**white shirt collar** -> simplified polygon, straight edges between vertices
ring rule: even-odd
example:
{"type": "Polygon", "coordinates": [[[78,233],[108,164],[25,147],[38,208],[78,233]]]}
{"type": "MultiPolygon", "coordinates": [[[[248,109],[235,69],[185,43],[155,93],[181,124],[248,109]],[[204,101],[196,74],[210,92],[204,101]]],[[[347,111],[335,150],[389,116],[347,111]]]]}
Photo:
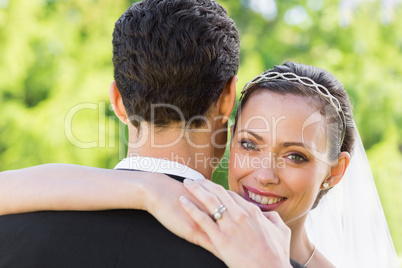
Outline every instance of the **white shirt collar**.
{"type": "Polygon", "coordinates": [[[123,169],[138,170],[156,173],[162,173],[166,174],[179,176],[195,180],[206,179],[203,175],[197,171],[187,166],[181,164],[177,162],[164,159],[149,157],[145,157],[138,156],[134,157],[129,157],[124,159],[119,163],[115,167],[115,169],[123,169]]]}

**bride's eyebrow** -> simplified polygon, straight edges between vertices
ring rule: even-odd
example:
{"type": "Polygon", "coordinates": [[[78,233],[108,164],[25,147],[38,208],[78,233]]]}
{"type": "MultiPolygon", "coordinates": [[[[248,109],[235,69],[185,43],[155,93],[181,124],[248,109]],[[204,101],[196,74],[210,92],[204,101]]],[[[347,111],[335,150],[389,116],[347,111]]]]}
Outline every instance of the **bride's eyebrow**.
{"type": "Polygon", "coordinates": [[[306,148],[305,147],[304,143],[300,142],[282,142],[284,143],[280,143],[279,146],[282,147],[298,146],[302,147],[306,148]]]}
{"type": "Polygon", "coordinates": [[[246,132],[247,133],[251,135],[256,139],[261,142],[265,141],[264,140],[263,137],[262,137],[254,132],[246,129],[241,129],[243,130],[239,130],[238,133],[246,132]]]}

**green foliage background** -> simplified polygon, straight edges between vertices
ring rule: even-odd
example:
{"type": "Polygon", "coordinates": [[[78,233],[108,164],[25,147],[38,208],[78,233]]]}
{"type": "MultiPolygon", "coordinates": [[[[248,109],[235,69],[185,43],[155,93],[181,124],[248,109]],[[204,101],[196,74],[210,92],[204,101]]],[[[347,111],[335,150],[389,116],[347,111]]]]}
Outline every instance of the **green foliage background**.
{"type": "MultiPolygon", "coordinates": [[[[113,79],[111,35],[115,21],[133,1],[121,0],[0,0],[0,171],[21,168],[51,162],[61,162],[108,168],[112,168],[125,154],[126,129],[120,126],[109,107],[108,92],[110,83],[113,79]]],[[[391,19],[388,23],[381,23],[381,15],[384,10],[379,1],[365,1],[346,14],[351,19],[349,25],[341,26],[340,0],[276,1],[277,13],[268,19],[250,8],[251,0],[234,1],[220,0],[240,29],[242,43],[238,90],[249,80],[264,70],[287,60],[291,60],[321,67],[330,71],[345,85],[354,105],[355,120],[366,148],[374,177],[398,254],[402,255],[402,152],[402,26],[402,6],[395,6],[385,17],[391,19]],[[304,19],[294,24],[288,19],[294,10],[303,11],[304,19]]],[[[226,170],[220,169],[214,174],[214,180],[224,185],[226,170]]]]}

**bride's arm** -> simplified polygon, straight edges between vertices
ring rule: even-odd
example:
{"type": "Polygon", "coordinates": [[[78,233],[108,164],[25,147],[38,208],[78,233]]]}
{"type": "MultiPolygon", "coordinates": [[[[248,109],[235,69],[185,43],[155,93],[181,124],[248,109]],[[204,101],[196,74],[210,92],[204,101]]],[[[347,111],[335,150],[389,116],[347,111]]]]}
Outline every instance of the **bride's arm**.
{"type": "Polygon", "coordinates": [[[64,164],[47,164],[18,170],[6,171],[0,173],[0,215],[19,213],[43,210],[93,210],[127,208],[145,209],[144,197],[145,193],[144,184],[151,175],[147,173],[141,172],[141,175],[134,178],[130,177],[127,171],[120,171],[64,164]]]}
{"type": "Polygon", "coordinates": [[[216,255],[216,252],[205,233],[199,231],[199,227],[184,211],[180,206],[179,197],[184,195],[201,206],[183,186],[183,184],[170,178],[166,175],[154,173],[103,169],[65,164],[48,164],[19,170],[0,172],[0,215],[47,210],[95,210],[118,209],[138,209],[147,210],[167,228],[177,235],[191,242],[202,246],[216,255]]]}

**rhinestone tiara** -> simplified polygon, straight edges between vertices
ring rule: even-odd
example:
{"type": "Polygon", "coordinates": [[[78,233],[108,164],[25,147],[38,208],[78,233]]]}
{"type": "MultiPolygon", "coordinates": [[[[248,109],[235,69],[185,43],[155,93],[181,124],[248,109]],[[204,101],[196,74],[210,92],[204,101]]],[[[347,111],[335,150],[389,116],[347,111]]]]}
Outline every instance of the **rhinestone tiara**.
{"type": "Polygon", "coordinates": [[[339,117],[343,124],[341,144],[342,146],[345,135],[346,129],[346,119],[339,101],[337,98],[331,95],[327,88],[322,85],[317,83],[311,79],[307,77],[299,76],[293,73],[288,72],[286,73],[273,72],[270,72],[260,75],[259,75],[245,85],[245,86],[241,92],[242,96],[249,88],[259,83],[268,82],[276,79],[290,81],[299,83],[311,89],[323,97],[336,111],[339,117]]]}

